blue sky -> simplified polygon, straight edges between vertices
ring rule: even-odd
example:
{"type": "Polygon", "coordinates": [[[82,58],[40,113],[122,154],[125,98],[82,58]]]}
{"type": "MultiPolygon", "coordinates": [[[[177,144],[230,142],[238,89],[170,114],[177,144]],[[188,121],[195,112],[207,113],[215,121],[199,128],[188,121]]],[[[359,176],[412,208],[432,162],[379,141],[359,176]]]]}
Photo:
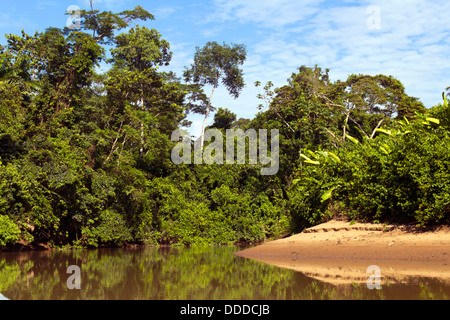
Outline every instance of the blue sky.
{"type": "MultiPolygon", "coordinates": [[[[429,108],[441,101],[441,94],[450,83],[450,0],[370,0],[366,1],[284,0],[194,0],[189,1],[173,0],[94,0],[95,9],[119,12],[140,5],[155,15],[156,20],[141,24],[158,30],[170,44],[174,55],[169,69],[180,75],[184,66],[190,65],[197,46],[202,46],[209,41],[246,44],[248,54],[247,61],[243,67],[247,86],[237,101],[228,96],[225,90],[218,90],[212,103],[217,107],[227,107],[241,117],[252,118],[256,113],[260,101],[256,99],[258,91],[252,83],[272,81],[276,86],[282,86],[295,70],[302,65],[312,66],[316,64],[323,68],[329,68],[332,80],[345,80],[349,74],[382,74],[394,76],[404,84],[408,94],[417,97],[429,108]]],[[[69,17],[63,14],[69,6],[76,5],[83,9],[89,9],[89,0],[19,0],[8,2],[8,6],[3,6],[0,15],[0,33],[19,33],[23,29],[28,33],[45,30],[49,26],[64,28],[69,17]]],[[[194,133],[199,131],[201,117],[190,117],[194,124],[194,133]]],[[[6,42],[1,37],[0,44],[6,42]]]]}

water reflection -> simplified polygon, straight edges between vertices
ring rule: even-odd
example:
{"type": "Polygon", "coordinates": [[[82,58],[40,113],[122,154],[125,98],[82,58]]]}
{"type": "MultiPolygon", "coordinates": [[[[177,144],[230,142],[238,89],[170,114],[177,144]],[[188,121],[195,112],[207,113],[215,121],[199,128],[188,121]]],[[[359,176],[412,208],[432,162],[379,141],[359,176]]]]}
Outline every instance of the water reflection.
{"type": "Polygon", "coordinates": [[[334,285],[306,276],[302,273],[235,256],[233,253],[243,248],[231,246],[204,246],[206,247],[178,248],[105,249],[88,251],[0,253],[0,292],[6,297],[12,300],[73,300],[77,299],[90,300],[94,299],[111,300],[217,300],[221,299],[234,300],[349,299],[450,299],[450,287],[448,283],[432,278],[413,278],[410,283],[384,285],[381,290],[370,290],[363,284],[334,285]],[[79,266],[81,271],[81,290],[68,290],[67,281],[71,275],[67,273],[67,268],[72,265],[79,266]]]}

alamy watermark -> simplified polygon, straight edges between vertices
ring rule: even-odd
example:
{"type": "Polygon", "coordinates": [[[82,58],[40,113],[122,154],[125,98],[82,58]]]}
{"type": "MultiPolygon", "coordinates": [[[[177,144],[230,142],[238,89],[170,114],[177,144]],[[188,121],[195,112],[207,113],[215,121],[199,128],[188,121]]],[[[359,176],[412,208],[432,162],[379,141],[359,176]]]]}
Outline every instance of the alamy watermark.
{"type": "Polygon", "coordinates": [[[372,265],[367,268],[367,269],[366,273],[370,274],[366,282],[368,289],[372,290],[375,289],[381,289],[381,269],[376,265],[372,265]]]}
{"type": "Polygon", "coordinates": [[[380,6],[372,5],[368,7],[366,12],[369,16],[367,20],[366,21],[367,28],[370,30],[379,29],[381,29],[381,10],[380,6]]]}
{"type": "Polygon", "coordinates": [[[81,268],[75,265],[70,265],[67,269],[66,273],[71,275],[67,280],[66,284],[68,289],[71,290],[80,290],[81,288],[81,268]]]}
{"type": "Polygon", "coordinates": [[[192,145],[189,137],[183,131],[179,130],[174,131],[171,138],[172,142],[178,142],[172,151],[171,158],[174,164],[214,164],[236,164],[246,164],[248,159],[248,164],[255,165],[259,163],[264,166],[261,169],[261,175],[274,175],[278,173],[279,167],[279,130],[271,129],[270,153],[268,147],[268,130],[261,128],[258,132],[254,129],[249,129],[245,132],[241,129],[227,129],[225,140],[221,131],[217,129],[210,129],[205,131],[204,141],[207,142],[214,140],[203,148],[200,147],[200,141],[197,140],[194,144],[193,157],[192,154],[192,145]],[[224,161],[224,139],[226,148],[224,161]],[[247,145],[248,147],[248,158],[247,155],[247,145]]]}
{"type": "Polygon", "coordinates": [[[67,8],[66,13],[70,15],[66,22],[67,28],[74,30],[80,30],[81,28],[81,8],[76,5],[72,5],[67,8]]]}

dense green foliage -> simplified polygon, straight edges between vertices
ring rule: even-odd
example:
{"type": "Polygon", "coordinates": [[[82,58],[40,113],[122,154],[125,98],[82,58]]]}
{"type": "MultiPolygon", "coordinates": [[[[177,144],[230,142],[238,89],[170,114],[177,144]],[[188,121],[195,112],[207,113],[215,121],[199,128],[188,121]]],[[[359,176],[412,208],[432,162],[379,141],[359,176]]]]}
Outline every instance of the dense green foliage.
{"type": "Polygon", "coordinates": [[[397,122],[397,126],[387,130],[381,129],[377,138],[352,143],[340,148],[334,153],[324,151],[308,152],[304,156],[307,163],[301,170],[301,175],[295,180],[296,190],[301,194],[295,202],[297,223],[302,225],[315,224],[340,210],[354,219],[374,221],[414,222],[420,225],[442,223],[448,223],[450,215],[450,192],[449,188],[450,160],[447,150],[450,146],[449,131],[438,124],[435,118],[428,118],[432,121],[423,120],[408,125],[406,121],[397,122]]]}
{"type": "Polygon", "coordinates": [[[0,246],[4,246],[8,244],[12,244],[16,243],[19,239],[20,231],[17,227],[15,223],[7,216],[2,215],[1,217],[0,215],[0,246]]]}
{"type": "Polygon", "coordinates": [[[250,129],[278,129],[280,133],[280,170],[276,176],[260,176],[260,165],[175,165],[171,160],[172,132],[185,124],[188,112],[209,113],[212,107],[203,90],[206,85],[216,88],[221,80],[232,96],[237,97],[244,86],[241,66],[246,57],[245,46],[209,43],[202,49],[198,48],[194,65],[185,70],[185,84],[174,73],[160,72],[159,67],[171,65],[170,45],[156,30],[135,26],[124,33],[116,34],[135,20],[153,20],[153,15],[139,7],[117,14],[93,10],[82,12],[81,30],[50,28],[34,35],[6,35],[7,44],[0,47],[0,247],[20,241],[81,246],[118,245],[129,243],[163,244],[222,243],[262,240],[281,236],[320,222],[337,213],[349,215],[354,218],[377,220],[394,219],[422,224],[449,222],[450,213],[449,180],[450,112],[447,103],[427,111],[417,98],[406,95],[403,85],[395,78],[386,76],[350,75],[346,81],[330,82],[327,69],[302,67],[288,80],[288,85],[273,90],[270,82],[259,96],[265,103],[254,119],[239,119],[227,109],[218,109],[211,127],[221,130],[233,128],[250,129]],[[111,66],[105,74],[97,74],[96,69],[102,61],[111,66]],[[110,59],[106,58],[106,44],[112,45],[110,59]]]}

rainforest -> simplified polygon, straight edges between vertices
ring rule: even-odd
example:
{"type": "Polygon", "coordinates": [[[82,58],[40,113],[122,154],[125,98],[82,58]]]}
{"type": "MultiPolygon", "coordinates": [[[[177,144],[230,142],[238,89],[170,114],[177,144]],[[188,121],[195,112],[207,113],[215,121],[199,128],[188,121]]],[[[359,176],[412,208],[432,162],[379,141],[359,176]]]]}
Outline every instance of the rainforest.
{"type": "MultiPolygon", "coordinates": [[[[118,13],[95,10],[81,10],[78,28],[50,28],[34,34],[8,34],[4,45],[0,45],[0,249],[11,250],[24,247],[72,248],[120,247],[130,245],[180,245],[254,243],[284,237],[339,216],[345,216],[354,221],[407,223],[422,226],[450,224],[450,110],[447,91],[442,94],[442,103],[427,109],[418,98],[407,95],[401,81],[389,75],[349,74],[347,78],[331,82],[327,67],[298,65],[284,86],[275,88],[272,82],[245,84],[242,65],[246,58],[246,45],[209,42],[197,50],[192,64],[180,75],[169,71],[172,55],[169,44],[157,30],[139,26],[139,22],[155,19],[151,13],[139,7],[118,13]],[[196,143],[188,133],[190,113],[214,118],[212,126],[203,125],[203,134],[198,142],[203,149],[213,142],[204,139],[205,132],[214,129],[226,136],[226,130],[277,130],[279,142],[279,171],[272,175],[261,175],[266,159],[229,164],[184,162],[176,165],[171,159],[172,150],[181,142],[172,140],[173,133],[179,130],[179,138],[191,148],[196,143]],[[213,107],[211,96],[219,86],[225,87],[231,97],[237,98],[246,84],[259,87],[259,112],[251,119],[238,118],[230,109],[213,107]],[[108,71],[99,72],[100,63],[108,64],[108,71]]],[[[249,148],[247,141],[241,148],[249,148]]]]}

